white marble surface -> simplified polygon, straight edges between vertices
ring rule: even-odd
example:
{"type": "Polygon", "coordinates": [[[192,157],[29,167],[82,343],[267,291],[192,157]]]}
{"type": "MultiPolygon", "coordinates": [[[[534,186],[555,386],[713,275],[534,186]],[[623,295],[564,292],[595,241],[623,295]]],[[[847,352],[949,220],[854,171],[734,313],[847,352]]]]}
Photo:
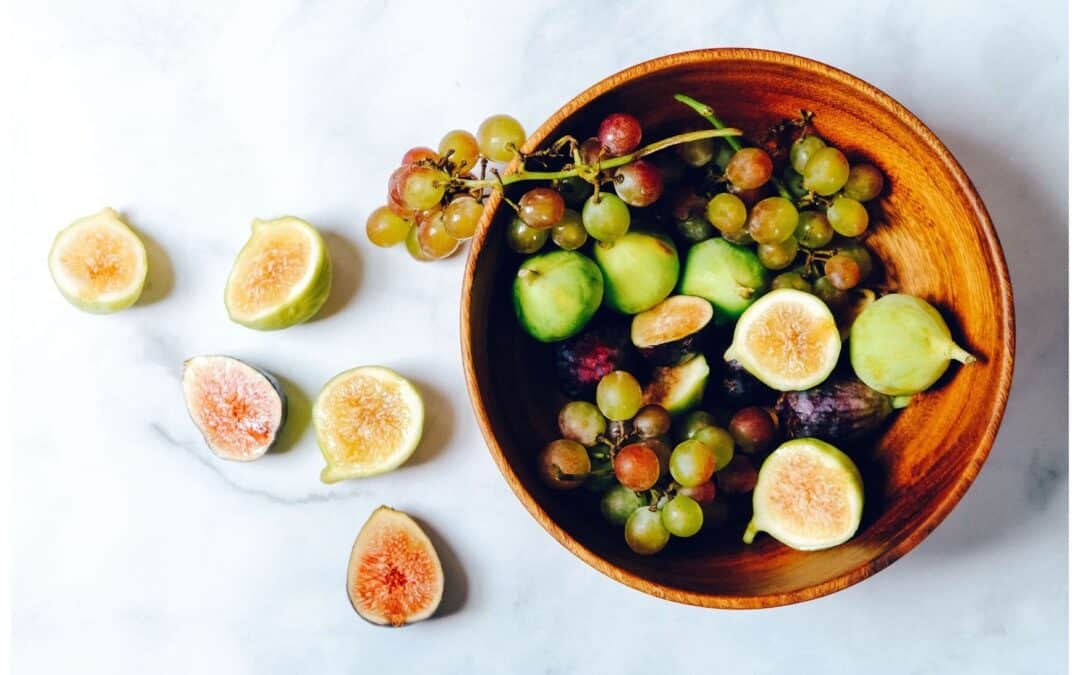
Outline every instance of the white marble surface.
{"type": "Polygon", "coordinates": [[[2,143],[7,234],[15,237],[15,379],[14,664],[18,673],[540,672],[687,672],[704,668],[741,673],[1058,673],[1065,667],[1065,443],[1065,3],[815,2],[708,2],[665,11],[658,2],[467,3],[399,3],[340,0],[189,3],[55,0],[4,4],[2,143]],[[968,496],[926,543],[882,573],[842,593],[799,606],[747,613],[708,611],[665,603],[607,580],[557,545],[518,505],[488,457],[466,401],[458,350],[457,315],[461,260],[425,266],[411,264],[404,251],[378,252],[362,241],[362,218],[383,197],[386,176],[404,149],[503,110],[534,126],[570,96],[613,71],[663,53],[717,45],[750,45],[798,52],[842,67],[880,86],[920,115],[958,155],[989,206],[1007,253],[1017,299],[1018,357],[1013,395],[995,450],[968,496]],[[317,481],[321,461],[309,429],[291,449],[249,466],[211,459],[181,405],[177,373],[184,357],[207,352],[236,354],[282,374],[310,397],[333,373],[364,362],[391,365],[419,382],[430,405],[430,431],[415,461],[390,476],[327,487],[317,481]],[[228,323],[220,299],[224,278],[253,216],[303,215],[328,232],[337,275],[329,307],[315,322],[271,335],[228,323]],[[357,527],[383,501],[414,512],[438,534],[451,578],[445,617],[401,631],[376,630],[355,617],[343,594],[344,563],[357,527]],[[79,313],[61,299],[46,273],[45,254],[55,230],[107,203],[119,209],[155,244],[153,286],[141,306],[108,319],[79,313]]]}

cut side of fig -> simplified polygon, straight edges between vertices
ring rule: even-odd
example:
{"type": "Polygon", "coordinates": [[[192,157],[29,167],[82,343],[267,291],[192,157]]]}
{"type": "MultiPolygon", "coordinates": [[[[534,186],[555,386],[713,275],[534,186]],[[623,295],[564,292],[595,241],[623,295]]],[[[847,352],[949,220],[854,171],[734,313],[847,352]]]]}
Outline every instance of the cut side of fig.
{"type": "Polygon", "coordinates": [[[643,405],[657,404],[663,407],[673,416],[682,414],[698,407],[701,403],[708,380],[710,369],[705,357],[699,354],[681,365],[655,369],[652,378],[643,391],[643,405]]]}
{"type": "Polygon", "coordinates": [[[631,324],[631,341],[648,361],[661,366],[673,365],[689,359],[698,352],[703,338],[713,319],[713,308],[710,302],[702,298],[694,296],[674,295],[652,308],[636,315],[631,324]]]}
{"type": "Polygon", "coordinates": [[[228,280],[225,293],[225,303],[231,320],[247,327],[259,330],[273,330],[285,328],[306,321],[316,314],[329,296],[331,281],[331,262],[321,235],[308,223],[296,217],[287,216],[267,221],[257,219],[253,222],[251,236],[237,257],[228,280]]]}
{"type": "Polygon", "coordinates": [[[75,306],[87,312],[103,314],[118,311],[129,307],[137,301],[142,292],[148,273],[147,253],[142,242],[114,209],[106,208],[96,214],[77,220],[56,236],[49,254],[49,268],[53,279],[63,296],[75,306]]]}
{"type": "Polygon", "coordinates": [[[725,360],[735,361],[770,388],[780,391],[802,391],[820,384],[831,374],[837,363],[841,349],[841,339],[832,313],[824,302],[812,294],[792,289],[779,289],[768,293],[754,303],[740,316],[735,328],[732,345],[725,354],[725,360]]]}
{"type": "Polygon", "coordinates": [[[347,594],[354,609],[363,619],[377,625],[398,627],[432,617],[441,602],[444,585],[444,575],[437,553],[428,536],[414,520],[406,514],[385,505],[375,510],[362,527],[352,547],[347,569],[347,594]]]}
{"type": "Polygon", "coordinates": [[[182,382],[185,400],[190,416],[214,454],[223,459],[238,461],[252,461],[263,456],[274,443],[285,422],[287,411],[287,399],[278,381],[270,374],[235,358],[214,355],[194,357],[185,361],[182,382]]]}
{"type": "Polygon", "coordinates": [[[801,438],[784,443],[768,456],[760,469],[752,500],[754,513],[743,537],[744,543],[751,543],[758,532],[766,532],[782,543],[795,549],[808,551],[824,549],[844,543],[854,535],[860,523],[863,507],[863,485],[860,473],[850,458],[834,446],[815,438],[801,438]]]}
{"type": "Polygon", "coordinates": [[[317,441],[327,464],[320,477],[326,484],[353,478],[368,477],[396,469],[412,455],[421,439],[424,420],[424,406],[419,393],[409,381],[392,370],[377,366],[364,366],[345,371],[329,381],[320,392],[313,405],[313,419],[317,441]]]}

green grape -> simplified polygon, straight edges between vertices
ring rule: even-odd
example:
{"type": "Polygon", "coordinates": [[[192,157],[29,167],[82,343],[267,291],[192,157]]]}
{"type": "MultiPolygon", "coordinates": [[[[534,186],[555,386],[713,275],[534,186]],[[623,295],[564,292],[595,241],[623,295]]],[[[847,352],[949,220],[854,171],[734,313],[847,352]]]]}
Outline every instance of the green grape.
{"type": "Polygon", "coordinates": [[[515,158],[517,152],[523,145],[526,139],[524,128],[515,118],[504,114],[497,114],[489,117],[482,122],[477,132],[476,137],[480,151],[488,159],[499,162],[508,162],[515,158]]]}
{"type": "Polygon", "coordinates": [[[511,249],[521,254],[530,254],[539,251],[545,244],[549,236],[549,231],[530,227],[516,216],[507,227],[507,241],[511,249]]]}
{"type": "Polygon", "coordinates": [[[369,217],[366,223],[366,232],[370,241],[380,247],[391,247],[404,241],[408,235],[411,225],[410,221],[397,215],[388,206],[379,206],[369,217]]]}
{"type": "Polygon", "coordinates": [[[724,171],[736,151],[730,144],[721,142],[717,144],[713,159],[714,164],[722,171],[724,171]]]}
{"type": "Polygon", "coordinates": [[[638,508],[645,505],[645,499],[630,489],[620,484],[616,484],[607,490],[601,498],[600,504],[602,516],[611,524],[622,527],[633,512],[638,508]]]}
{"type": "Polygon", "coordinates": [[[455,173],[462,174],[471,170],[477,163],[479,156],[479,148],[476,138],[467,131],[458,129],[448,132],[439,143],[438,150],[442,157],[447,158],[455,173]]]}
{"type": "Polygon", "coordinates": [[[432,166],[418,165],[407,165],[398,168],[391,176],[390,191],[390,198],[400,206],[410,210],[423,211],[437,206],[443,197],[449,177],[446,173],[432,166]]]}
{"type": "Polygon", "coordinates": [[[693,438],[694,433],[700,429],[707,426],[714,426],[718,423],[715,416],[708,412],[703,410],[698,410],[687,414],[681,421],[677,433],[678,440],[688,440],[693,438]]]}
{"type": "Polygon", "coordinates": [[[813,288],[813,292],[835,312],[845,307],[847,303],[847,292],[836,288],[831,282],[827,276],[822,276],[814,281],[813,288]]]}
{"type": "Polygon", "coordinates": [[[715,458],[715,471],[720,471],[730,462],[733,456],[735,444],[732,436],[728,431],[718,426],[710,425],[699,428],[692,436],[693,439],[700,441],[709,447],[715,458]]]}
{"type": "Polygon", "coordinates": [[[484,206],[475,198],[470,195],[464,194],[455,197],[444,210],[444,222],[447,232],[459,240],[469,239],[474,235],[477,226],[483,214],[484,206]]]}
{"type": "Polygon", "coordinates": [[[789,266],[796,258],[798,251],[798,244],[793,236],[781,242],[774,244],[759,244],[757,248],[757,255],[762,265],[771,270],[780,270],[789,266]]]}
{"type": "Polygon", "coordinates": [[[583,224],[589,235],[601,242],[611,242],[626,234],[629,228],[631,219],[627,205],[613,193],[601,192],[596,197],[587,200],[582,211],[583,224]]]}
{"type": "Polygon", "coordinates": [[[641,506],[634,511],[626,521],[624,528],[624,537],[631,550],[641,555],[652,555],[663,549],[669,541],[670,534],[663,523],[661,513],[651,509],[647,506],[641,506]]]}
{"type": "Polygon", "coordinates": [[[607,422],[595,404],[585,401],[572,401],[563,406],[558,415],[558,423],[560,432],[564,438],[576,441],[588,447],[594,446],[602,435],[606,432],[607,422]]]}
{"type": "Polygon", "coordinates": [[[810,193],[805,187],[802,176],[790,165],[784,168],[783,177],[783,181],[786,188],[793,198],[798,200],[810,193]]]}
{"type": "Polygon", "coordinates": [[[564,250],[576,250],[585,244],[588,239],[588,234],[583,224],[581,213],[573,209],[565,208],[561,221],[551,230],[551,237],[555,244],[564,250]]]}
{"type": "Polygon", "coordinates": [[[584,481],[585,476],[591,469],[591,463],[586,448],[579,443],[565,439],[559,439],[548,444],[541,452],[537,458],[537,465],[539,469],[541,480],[549,487],[559,490],[568,490],[580,486],[584,481]]]}
{"type": "Polygon", "coordinates": [[[661,436],[667,433],[671,425],[671,417],[667,410],[658,404],[652,404],[642,407],[633,418],[633,428],[641,438],[652,438],[661,436]]]}
{"type": "Polygon", "coordinates": [[[681,238],[691,245],[715,236],[716,230],[710,222],[701,216],[691,214],[688,218],[676,221],[675,227],[681,238]]]}
{"type": "Polygon", "coordinates": [[[806,163],[803,173],[805,187],[816,194],[828,196],[834,194],[844,186],[849,176],[849,165],[847,159],[840,150],[832,147],[825,147],[812,155],[806,163]]]}
{"type": "Polygon", "coordinates": [[[834,235],[834,231],[826,216],[819,211],[807,210],[799,213],[799,218],[795,233],[795,237],[798,244],[804,247],[815,250],[823,247],[831,241],[834,235]]]}
{"type": "Polygon", "coordinates": [[[691,439],[682,442],[674,448],[669,463],[669,470],[675,481],[684,486],[692,487],[702,484],[710,478],[716,467],[716,459],[710,448],[702,441],[691,439]]]}
{"type": "Polygon", "coordinates": [[[841,240],[836,245],[836,250],[852,257],[859,265],[861,278],[865,279],[869,278],[873,270],[873,265],[872,258],[868,249],[863,245],[857,241],[851,240],[841,240]]]}
{"type": "Polygon", "coordinates": [[[771,288],[774,290],[785,288],[789,288],[810,293],[813,289],[812,285],[797,271],[790,271],[779,274],[772,281],[771,288]]]}
{"type": "Polygon", "coordinates": [[[728,234],[722,233],[721,235],[723,239],[733,244],[744,246],[754,243],[753,239],[749,232],[748,228],[745,226],[736,232],[728,234]]]}
{"type": "Polygon", "coordinates": [[[750,213],[747,225],[750,234],[755,241],[761,244],[773,244],[782,242],[792,237],[798,222],[798,211],[790,200],[780,197],[768,197],[756,203],[750,213]]]}
{"type": "Polygon", "coordinates": [[[703,510],[698,502],[686,495],[678,494],[665,504],[661,512],[663,525],[671,534],[680,537],[689,537],[695,535],[701,530],[704,520],[703,510]]]}
{"type": "Polygon", "coordinates": [[[528,190],[518,201],[518,212],[521,219],[531,227],[541,229],[549,229],[553,227],[562,219],[565,208],[565,203],[561,195],[553,189],[540,187],[528,190]]]}
{"type": "Polygon", "coordinates": [[[725,177],[737,188],[745,190],[751,190],[765,185],[771,177],[773,167],[772,160],[762,148],[748,147],[741,149],[734,153],[725,168],[725,177]]]}
{"type": "Polygon", "coordinates": [[[634,417],[642,405],[642,390],[640,385],[633,375],[628,372],[617,370],[609,373],[603,377],[597,385],[596,398],[599,409],[608,419],[617,421],[628,420],[634,417]]]}
{"type": "Polygon", "coordinates": [[[862,202],[866,202],[878,197],[884,186],[884,178],[880,170],[868,163],[861,163],[851,166],[848,179],[843,188],[843,195],[862,202]]]}
{"type": "Polygon", "coordinates": [[[677,146],[677,150],[678,154],[683,161],[690,166],[695,167],[702,167],[709,163],[713,158],[714,153],[712,137],[684,143],[677,146]]]}
{"type": "Polygon", "coordinates": [[[739,237],[746,226],[747,216],[746,205],[735,195],[728,193],[720,193],[710,199],[706,207],[706,216],[709,222],[726,237],[739,237]]]}
{"type": "Polygon", "coordinates": [[[460,242],[446,230],[444,212],[440,210],[436,210],[427,214],[422,218],[417,230],[417,241],[422,252],[431,259],[436,260],[448,257],[458,249],[460,242]]]}
{"type": "Polygon", "coordinates": [[[826,213],[828,221],[835,231],[843,236],[854,237],[861,235],[867,228],[869,220],[868,213],[860,201],[847,197],[841,196],[834,199],[828,208],[826,213]]]}
{"type": "Polygon", "coordinates": [[[420,247],[418,239],[418,226],[414,225],[410,229],[405,241],[406,248],[411,257],[420,262],[428,262],[433,259],[426,255],[420,247]]]}
{"type": "Polygon", "coordinates": [[[861,272],[858,262],[851,256],[844,253],[837,253],[826,260],[824,268],[826,277],[834,287],[840,290],[848,290],[857,286],[861,279],[861,272]]]}
{"type": "Polygon", "coordinates": [[[807,135],[795,141],[792,145],[790,152],[790,165],[794,170],[800,174],[805,174],[805,168],[811,156],[820,150],[826,147],[825,143],[820,137],[812,135],[807,135]]]}

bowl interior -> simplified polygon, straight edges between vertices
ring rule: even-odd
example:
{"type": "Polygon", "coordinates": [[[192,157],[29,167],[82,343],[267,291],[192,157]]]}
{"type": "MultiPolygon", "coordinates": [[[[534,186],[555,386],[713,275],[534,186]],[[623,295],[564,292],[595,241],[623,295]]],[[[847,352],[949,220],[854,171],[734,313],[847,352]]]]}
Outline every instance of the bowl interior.
{"type": "Polygon", "coordinates": [[[511,307],[510,284],[521,259],[503,244],[508,208],[492,208],[470,255],[463,292],[463,352],[475,409],[497,463],[523,503],[554,537],[592,565],[631,586],[679,601],[722,607],[759,607],[803,600],[846,587],[887,565],[920,541],[949,511],[974,478],[991,445],[1004,408],[1012,367],[1012,301],[1004,260],[988,217],[970,182],[944,147],[914,116],[879,91],[842,72],[790,55],[747,50],[712,50],[665,57],[611,77],[570,102],[530,139],[530,150],[569,132],[583,139],[593,133],[604,114],[627,111],[642,119],[647,141],[684,128],[706,128],[705,122],[671,98],[682,91],[713,106],[722,120],[754,139],[781,119],[797,117],[801,108],[815,112],[815,125],[830,143],[883,169],[888,184],[873,221],[868,244],[887,270],[891,288],[924,297],[943,311],[957,341],[979,357],[976,365],[951,369],[943,381],[896,416],[883,436],[860,447],[844,447],[860,466],[866,485],[867,506],[858,535],[843,546],[812,554],[791,550],[762,534],[750,547],[738,541],[744,518],[729,529],[672,542],[659,556],[636,556],[625,546],[621,531],[602,522],[594,493],[555,493],[538,482],[534,461],[541,446],[558,436],[555,414],[564,401],[553,378],[553,347],[534,342],[519,329],[511,307]]]}

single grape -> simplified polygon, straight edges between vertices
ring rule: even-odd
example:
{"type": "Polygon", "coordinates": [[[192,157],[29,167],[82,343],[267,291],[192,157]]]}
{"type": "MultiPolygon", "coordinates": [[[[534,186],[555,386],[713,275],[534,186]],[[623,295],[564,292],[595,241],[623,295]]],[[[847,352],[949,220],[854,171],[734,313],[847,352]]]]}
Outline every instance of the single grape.
{"type": "Polygon", "coordinates": [[[716,459],[709,447],[702,441],[691,439],[682,442],[673,449],[669,470],[675,481],[682,485],[690,487],[696,486],[708,480],[716,468],[716,459]]]}
{"type": "Polygon", "coordinates": [[[622,527],[633,512],[638,508],[645,505],[645,499],[630,489],[620,484],[616,484],[608,489],[601,498],[600,504],[602,516],[611,524],[622,527]]]}
{"type": "Polygon", "coordinates": [[[406,165],[399,168],[392,173],[389,187],[390,199],[399,206],[416,211],[423,211],[438,205],[444,195],[449,176],[444,172],[432,166],[420,165],[406,165]]]}
{"type": "Polygon", "coordinates": [[[473,236],[485,208],[476,198],[466,194],[460,194],[453,199],[444,210],[444,224],[448,233],[460,240],[468,239],[473,236]]]}
{"type": "Polygon", "coordinates": [[[755,241],[761,244],[777,244],[791,238],[798,223],[798,212],[794,205],[791,201],[782,197],[768,197],[755,204],[750,213],[747,223],[748,230],[755,241]]]}
{"type": "Polygon", "coordinates": [[[616,194],[629,205],[637,207],[646,207],[656,202],[662,194],[664,185],[661,172],[655,165],[647,160],[641,159],[621,167],[616,172],[614,178],[614,185],[616,194]]]}
{"type": "Polygon", "coordinates": [[[773,280],[771,286],[773,290],[784,288],[789,288],[810,293],[813,289],[812,285],[797,271],[790,271],[777,275],[773,280]]]}
{"type": "Polygon", "coordinates": [[[646,446],[653,450],[657,457],[659,462],[659,472],[661,476],[667,475],[669,469],[670,459],[672,451],[670,444],[666,435],[654,438],[647,438],[640,441],[641,444],[646,446]]]}
{"type": "Polygon", "coordinates": [[[712,138],[706,138],[698,140],[682,143],[677,146],[677,151],[680,158],[688,165],[692,167],[702,167],[712,161],[714,154],[714,144],[712,138]]]}
{"type": "Polygon", "coordinates": [[[880,170],[868,163],[861,163],[851,166],[848,179],[843,188],[843,195],[862,202],[866,202],[878,197],[884,186],[884,178],[880,170]]]}
{"type": "Polygon", "coordinates": [[[783,170],[783,181],[784,185],[793,198],[796,200],[800,199],[809,193],[804,184],[802,175],[797,172],[789,165],[783,170]]]}
{"type": "Polygon", "coordinates": [[[782,270],[793,263],[798,253],[798,245],[794,237],[790,237],[780,243],[759,244],[757,248],[757,256],[762,265],[771,270],[782,270]]]}
{"type": "Polygon", "coordinates": [[[743,455],[736,455],[726,468],[716,475],[716,483],[719,491],[728,494],[746,494],[752,491],[756,485],[758,474],[751,460],[743,455]]]}
{"type": "Polygon", "coordinates": [[[842,188],[848,179],[849,175],[849,165],[847,159],[840,150],[832,147],[826,147],[812,154],[806,164],[803,172],[805,188],[817,194],[826,196],[834,194],[842,188]]]}
{"type": "Polygon", "coordinates": [[[594,165],[601,161],[604,157],[604,148],[600,141],[597,137],[590,137],[581,143],[579,147],[580,154],[584,163],[590,165],[594,165]]]}
{"type": "Polygon", "coordinates": [[[692,215],[684,220],[676,221],[675,227],[681,238],[689,244],[694,244],[716,236],[716,230],[710,222],[701,216],[692,215]]]}
{"type": "Polygon", "coordinates": [[[813,293],[823,301],[835,312],[839,311],[845,307],[848,299],[846,291],[836,288],[832,283],[827,276],[821,276],[814,281],[813,286],[813,293]]]}
{"type": "Polygon", "coordinates": [[[564,210],[562,219],[551,231],[551,237],[555,244],[564,250],[576,250],[585,244],[588,239],[588,234],[584,226],[580,212],[568,208],[564,210]]]}
{"type": "Polygon", "coordinates": [[[825,260],[825,274],[832,285],[839,290],[848,290],[853,288],[861,282],[861,271],[857,261],[852,257],[844,253],[838,253],[825,260]]]}
{"type": "Polygon", "coordinates": [[[599,438],[606,432],[607,422],[597,407],[592,403],[585,401],[572,401],[563,406],[558,415],[558,423],[560,432],[564,438],[576,441],[588,447],[596,445],[599,438]]]}
{"type": "Polygon", "coordinates": [[[584,202],[593,192],[593,185],[578,176],[558,181],[556,188],[562,196],[566,205],[579,209],[584,202]]]}
{"type": "Polygon", "coordinates": [[[521,254],[531,254],[540,250],[548,240],[549,231],[530,227],[516,216],[507,227],[507,242],[511,249],[521,254]]]}
{"type": "Polygon", "coordinates": [[[632,513],[626,521],[624,528],[624,537],[631,550],[640,555],[651,555],[659,552],[665,547],[669,540],[670,534],[663,524],[661,513],[646,506],[641,506],[632,513]]]}
{"type": "Polygon", "coordinates": [[[623,113],[614,113],[607,116],[599,125],[597,137],[605,150],[612,156],[618,156],[628,154],[638,147],[642,138],[642,128],[636,117],[623,113]]]}
{"type": "Polygon", "coordinates": [[[667,200],[667,209],[674,220],[684,220],[692,216],[705,214],[708,201],[705,197],[699,194],[690,185],[678,185],[672,189],[667,200]]]}
{"type": "Polygon", "coordinates": [[[703,427],[716,425],[717,421],[716,417],[707,411],[702,410],[698,410],[690,413],[683,417],[678,427],[677,436],[678,440],[688,440],[693,438],[693,434],[703,427]]]}
{"type": "Polygon", "coordinates": [[[725,142],[718,142],[715,151],[713,159],[714,164],[722,171],[724,171],[736,151],[731,145],[725,142]]]}
{"type": "Polygon", "coordinates": [[[417,164],[423,161],[437,162],[440,159],[438,153],[430,148],[422,146],[418,146],[410,149],[405,153],[401,161],[401,165],[408,165],[417,164]]]}
{"type": "Polygon", "coordinates": [[[482,122],[476,134],[476,138],[480,152],[488,159],[499,162],[508,162],[515,158],[517,152],[523,145],[526,139],[524,128],[515,118],[504,114],[498,114],[489,117],[482,122]]]}
{"type": "Polygon", "coordinates": [[[869,221],[869,217],[865,207],[858,201],[848,197],[841,196],[834,199],[828,208],[826,213],[828,221],[835,231],[843,236],[850,237],[855,237],[862,234],[867,228],[869,221]]]}
{"type": "Polygon", "coordinates": [[[689,496],[678,494],[665,504],[661,512],[663,525],[672,535],[683,537],[689,537],[698,533],[703,525],[704,518],[702,509],[699,503],[689,496]]]}
{"type": "Polygon", "coordinates": [[[819,211],[807,210],[799,213],[799,217],[795,232],[795,237],[798,244],[807,248],[816,250],[825,246],[831,241],[834,235],[834,231],[826,216],[819,211]]]}
{"type": "Polygon", "coordinates": [[[388,206],[380,206],[372,212],[366,223],[366,231],[368,239],[374,244],[381,247],[390,247],[402,243],[408,235],[412,222],[395,214],[388,206]]]}
{"type": "Polygon", "coordinates": [[[528,190],[519,200],[519,216],[528,226],[539,229],[548,229],[553,227],[562,219],[565,208],[565,203],[561,195],[553,189],[540,187],[528,190]]]}
{"type": "Polygon", "coordinates": [[[453,172],[457,174],[467,173],[476,165],[479,158],[479,147],[476,139],[470,132],[458,129],[448,132],[439,143],[438,151],[441,156],[448,159],[449,165],[453,168],[453,172]]]}
{"type": "Polygon", "coordinates": [[[642,390],[640,385],[633,375],[625,371],[617,370],[609,373],[602,378],[597,385],[596,398],[599,409],[608,419],[617,421],[630,420],[642,406],[642,390]]]}
{"type": "Polygon", "coordinates": [[[699,504],[703,505],[713,503],[716,497],[716,486],[712,479],[697,486],[692,487],[680,486],[676,494],[688,496],[699,504]]]}
{"type": "Polygon", "coordinates": [[[755,454],[770,449],[774,442],[777,433],[776,422],[770,413],[763,408],[754,406],[741,409],[733,415],[728,427],[731,434],[740,451],[747,454],[755,454]]]}
{"type": "Polygon", "coordinates": [[[658,404],[651,404],[643,407],[637,412],[632,421],[634,429],[640,437],[645,438],[657,437],[667,433],[671,426],[671,417],[667,410],[658,404]]]}
{"type": "Polygon", "coordinates": [[[733,237],[739,237],[745,228],[747,217],[746,205],[735,195],[728,193],[719,193],[710,199],[706,207],[706,216],[709,222],[723,235],[733,237]]]}
{"type": "Polygon", "coordinates": [[[628,207],[622,200],[612,193],[603,192],[598,194],[596,198],[589,198],[584,205],[582,212],[583,224],[589,235],[601,242],[608,242],[613,241],[624,235],[628,231],[631,219],[628,207]]]}
{"type": "Polygon", "coordinates": [[[446,230],[444,211],[439,210],[428,213],[420,222],[417,231],[417,241],[422,252],[433,260],[442,259],[448,257],[458,249],[460,242],[446,230]]]}
{"type": "Polygon", "coordinates": [[[738,150],[730,159],[725,169],[725,177],[736,187],[742,189],[754,189],[765,185],[771,176],[773,168],[772,160],[767,153],[759,148],[749,147],[738,150]]]}
{"type": "Polygon", "coordinates": [[[584,480],[585,476],[591,469],[591,463],[586,448],[578,442],[565,439],[560,439],[550,443],[543,449],[538,457],[538,466],[541,479],[547,486],[559,490],[568,490],[580,486],[584,480]]]}
{"type": "Polygon", "coordinates": [[[429,262],[434,259],[426,255],[420,247],[418,239],[418,225],[413,225],[410,229],[405,241],[406,248],[410,255],[416,260],[422,262],[429,262]]]}
{"type": "Polygon", "coordinates": [[[654,450],[643,443],[634,443],[622,447],[616,454],[612,464],[616,479],[624,486],[636,492],[641,492],[649,489],[655,485],[660,475],[660,462],[654,450]]]}
{"type": "Polygon", "coordinates": [[[814,135],[806,135],[794,142],[791,147],[790,154],[790,165],[794,170],[800,174],[805,174],[805,167],[811,156],[820,150],[826,147],[826,143],[819,137],[814,135]]]}
{"type": "Polygon", "coordinates": [[[722,470],[731,460],[734,453],[735,442],[731,434],[726,430],[718,426],[710,425],[699,428],[691,437],[705,444],[713,454],[715,461],[715,471],[722,470]]]}
{"type": "Polygon", "coordinates": [[[854,240],[839,240],[836,245],[836,250],[852,257],[859,265],[861,278],[865,279],[869,278],[873,270],[873,265],[872,258],[868,249],[862,244],[854,240]]]}

